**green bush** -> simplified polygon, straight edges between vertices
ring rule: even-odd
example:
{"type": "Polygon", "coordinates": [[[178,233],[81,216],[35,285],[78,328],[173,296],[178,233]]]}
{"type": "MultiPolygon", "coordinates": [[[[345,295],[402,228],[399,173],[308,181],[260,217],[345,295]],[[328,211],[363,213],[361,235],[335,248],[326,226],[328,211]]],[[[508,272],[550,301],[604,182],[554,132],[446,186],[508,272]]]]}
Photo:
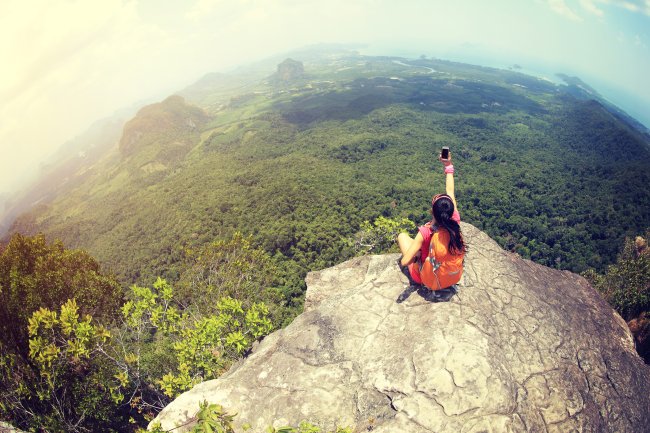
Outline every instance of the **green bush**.
{"type": "Polygon", "coordinates": [[[121,428],[127,424],[125,415],[113,401],[109,390],[118,372],[101,352],[101,348],[110,337],[109,331],[96,320],[109,324],[115,319],[122,297],[122,289],[112,277],[101,273],[99,263],[85,251],[65,249],[61,242],[47,243],[43,235],[28,237],[16,233],[0,254],[0,417],[21,428],[40,428],[50,431],[92,431],[110,425],[121,428]]]}
{"type": "Polygon", "coordinates": [[[276,326],[285,313],[282,307],[284,302],[282,294],[275,288],[278,270],[271,256],[263,250],[254,246],[252,236],[245,236],[236,231],[229,239],[215,241],[194,250],[187,249],[183,272],[177,284],[177,301],[184,305],[190,305],[199,314],[203,316],[218,313],[219,308],[216,300],[227,297],[235,299],[242,303],[245,309],[257,302],[266,304],[276,326]]]}
{"type": "Polygon", "coordinates": [[[94,273],[93,260],[85,252],[65,250],[58,242],[49,248],[41,237],[29,239],[17,235],[0,257],[0,281],[9,281],[0,287],[2,294],[16,308],[3,310],[20,318],[15,334],[24,334],[26,349],[24,355],[10,335],[0,340],[0,417],[23,429],[44,428],[48,431],[131,431],[149,421],[175,396],[199,382],[217,377],[248,352],[253,343],[275,329],[269,306],[258,300],[276,292],[266,285],[272,268],[271,259],[239,235],[230,241],[210,245],[191,270],[196,287],[210,292],[201,296],[180,299],[167,281],[159,277],[152,287],[132,286],[123,305],[110,314],[102,309],[102,298],[112,293],[97,293],[108,280],[94,273]],[[35,289],[34,280],[59,290],[43,301],[38,290],[22,306],[14,295],[35,289]],[[63,299],[64,295],[77,293],[73,290],[96,296],[92,301],[82,297],[104,320],[93,319],[75,298],[63,299]],[[24,306],[30,302],[42,306],[32,313],[24,306]],[[75,287],[75,281],[90,284],[85,290],[75,287]],[[53,309],[48,306],[60,299],[61,304],[53,309]],[[89,276],[83,276],[87,266],[92,270],[89,276]],[[74,272],[73,263],[82,265],[74,272]],[[61,276],[72,275],[70,280],[61,276]]]}
{"type": "Polygon", "coordinates": [[[360,229],[349,242],[353,245],[355,250],[358,254],[394,252],[398,252],[395,240],[398,234],[402,232],[408,232],[414,230],[416,226],[413,222],[406,218],[397,218],[393,219],[379,216],[372,224],[367,220],[362,223],[360,229]]]}
{"type": "Polygon", "coordinates": [[[588,271],[583,274],[591,283],[594,287],[602,293],[608,301],[626,321],[636,318],[644,312],[650,311],[650,250],[647,246],[648,239],[650,239],[650,230],[648,230],[644,237],[639,236],[634,239],[626,238],[624,245],[616,263],[609,266],[604,274],[598,274],[592,270],[588,271]]]}
{"type": "MultiPolygon", "coordinates": [[[[237,433],[234,427],[233,422],[236,415],[228,415],[223,407],[217,404],[209,404],[206,400],[200,404],[199,412],[187,423],[195,423],[190,433],[237,433]]],[[[323,429],[304,420],[296,427],[287,426],[278,428],[268,427],[268,433],[352,433],[350,428],[337,427],[334,431],[328,432],[324,432],[323,429]]],[[[150,433],[164,433],[159,423],[155,423],[149,431],[150,433]]],[[[249,424],[244,424],[241,430],[246,431],[250,429],[249,424]]],[[[149,433],[145,430],[141,430],[137,433],[149,433]]]]}
{"type": "Polygon", "coordinates": [[[91,316],[80,316],[77,302],[73,299],[63,304],[58,312],[42,308],[32,314],[28,325],[29,345],[29,358],[27,363],[18,362],[10,355],[2,355],[0,363],[0,373],[3,377],[3,393],[0,399],[3,414],[21,427],[49,431],[83,432],[94,431],[124,431],[129,427],[128,412],[119,407],[125,395],[116,392],[126,379],[112,363],[108,362],[105,351],[112,334],[103,326],[94,322],[91,316]]]}
{"type": "Polygon", "coordinates": [[[48,244],[43,235],[29,237],[19,234],[15,234],[4,249],[0,251],[0,293],[2,301],[0,305],[0,341],[8,349],[26,359],[28,351],[27,321],[32,314],[40,308],[57,309],[70,299],[75,298],[81,314],[89,314],[108,323],[113,318],[122,300],[122,291],[119,285],[112,277],[101,272],[99,263],[85,251],[66,249],[59,240],[48,244]]]}

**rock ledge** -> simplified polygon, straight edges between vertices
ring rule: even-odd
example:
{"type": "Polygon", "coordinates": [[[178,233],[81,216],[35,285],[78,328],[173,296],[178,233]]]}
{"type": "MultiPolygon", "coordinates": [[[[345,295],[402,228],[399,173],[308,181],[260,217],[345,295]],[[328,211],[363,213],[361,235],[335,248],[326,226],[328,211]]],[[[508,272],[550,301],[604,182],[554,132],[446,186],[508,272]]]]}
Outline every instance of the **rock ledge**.
{"type": "MultiPolygon", "coordinates": [[[[462,229],[470,247],[466,260],[466,270],[457,295],[448,302],[431,303],[414,291],[402,302],[395,302],[407,289],[406,279],[396,267],[397,254],[356,258],[326,270],[309,274],[305,312],[286,328],[270,335],[259,344],[254,353],[219,379],[202,383],[173,401],[157,418],[166,430],[182,424],[195,413],[201,400],[218,403],[237,415],[237,424],[250,423],[254,432],[307,420],[330,429],[337,425],[375,433],[474,432],[650,432],[650,370],[636,354],[631,336],[624,322],[583,278],[571,273],[549,269],[503,251],[494,241],[472,226],[464,223],[462,229]]],[[[187,426],[174,431],[188,431],[187,426]]]]}

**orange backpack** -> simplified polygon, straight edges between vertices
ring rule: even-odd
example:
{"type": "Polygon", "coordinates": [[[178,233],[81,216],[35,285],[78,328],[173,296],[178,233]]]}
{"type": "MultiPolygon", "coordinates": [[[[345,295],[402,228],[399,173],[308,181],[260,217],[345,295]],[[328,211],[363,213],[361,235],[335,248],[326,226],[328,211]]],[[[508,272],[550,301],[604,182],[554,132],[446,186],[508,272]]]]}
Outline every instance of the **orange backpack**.
{"type": "Polygon", "coordinates": [[[464,256],[464,252],[457,255],[449,253],[448,248],[450,237],[446,229],[442,228],[438,229],[432,226],[432,235],[429,246],[429,254],[423,262],[420,271],[420,277],[425,286],[433,290],[439,290],[447,288],[459,282],[462,276],[464,256]]]}

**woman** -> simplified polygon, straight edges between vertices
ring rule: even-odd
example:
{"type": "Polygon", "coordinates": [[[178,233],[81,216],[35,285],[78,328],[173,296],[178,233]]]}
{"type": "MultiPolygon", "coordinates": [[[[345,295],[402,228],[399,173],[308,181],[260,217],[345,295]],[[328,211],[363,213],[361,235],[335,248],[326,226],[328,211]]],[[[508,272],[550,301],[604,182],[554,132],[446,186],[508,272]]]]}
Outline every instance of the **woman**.
{"type": "Polygon", "coordinates": [[[408,268],[408,273],[412,281],[417,284],[424,284],[432,290],[439,290],[447,288],[457,283],[462,275],[462,266],[464,255],[467,249],[462,236],[459,224],[460,216],[457,209],[454,191],[454,168],[452,164],[450,152],[448,159],[439,158],[443,165],[446,178],[446,194],[438,194],[432,198],[432,220],[419,228],[415,240],[406,233],[400,233],[397,238],[398,244],[402,254],[400,265],[408,268]]]}

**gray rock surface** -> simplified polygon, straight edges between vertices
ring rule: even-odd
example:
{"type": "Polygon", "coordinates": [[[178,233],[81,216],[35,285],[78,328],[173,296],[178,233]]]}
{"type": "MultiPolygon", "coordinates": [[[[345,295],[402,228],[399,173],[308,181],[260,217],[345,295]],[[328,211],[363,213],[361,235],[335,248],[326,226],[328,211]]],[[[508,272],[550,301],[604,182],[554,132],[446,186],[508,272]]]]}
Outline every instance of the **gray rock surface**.
{"type": "MultiPolygon", "coordinates": [[[[263,432],[267,426],[297,425],[303,419],[330,429],[337,425],[378,433],[461,432],[650,432],[650,370],[637,355],[625,323],[584,279],[571,273],[543,267],[503,251],[494,241],[471,225],[463,224],[463,233],[471,249],[466,258],[466,268],[458,293],[448,302],[430,302],[418,292],[409,293],[406,277],[396,267],[397,254],[356,258],[326,270],[309,274],[305,312],[286,328],[266,337],[249,357],[220,378],[197,385],[166,407],[157,418],[166,430],[182,424],[193,416],[202,400],[223,405],[230,413],[237,413],[237,423],[251,423],[253,432],[263,432]]],[[[186,426],[175,431],[188,431],[186,426]]]]}

